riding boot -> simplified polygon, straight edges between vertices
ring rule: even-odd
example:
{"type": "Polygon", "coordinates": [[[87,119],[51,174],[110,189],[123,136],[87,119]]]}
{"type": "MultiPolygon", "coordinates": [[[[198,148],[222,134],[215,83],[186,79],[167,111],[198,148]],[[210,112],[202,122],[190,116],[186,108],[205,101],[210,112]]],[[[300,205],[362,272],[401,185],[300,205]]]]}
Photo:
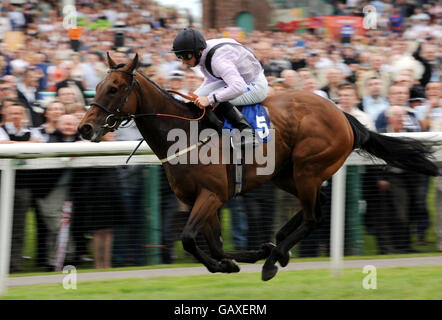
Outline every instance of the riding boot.
{"type": "Polygon", "coordinates": [[[241,139],[241,147],[244,147],[245,145],[252,144],[253,147],[258,144],[255,138],[255,134],[254,130],[244,116],[235,106],[228,102],[223,102],[218,105],[216,109],[231,123],[233,127],[239,130],[244,138],[245,139],[241,139]]]}

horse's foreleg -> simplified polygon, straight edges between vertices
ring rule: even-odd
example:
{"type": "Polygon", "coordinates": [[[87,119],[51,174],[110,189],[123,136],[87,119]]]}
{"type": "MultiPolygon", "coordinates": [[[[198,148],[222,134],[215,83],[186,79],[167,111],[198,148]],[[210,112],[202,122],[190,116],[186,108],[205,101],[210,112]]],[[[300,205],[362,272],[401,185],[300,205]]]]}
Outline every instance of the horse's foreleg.
{"type": "Polygon", "coordinates": [[[216,237],[212,232],[211,227],[211,221],[217,220],[216,215],[217,211],[223,204],[215,194],[207,190],[203,190],[198,197],[191,212],[182,234],[182,241],[184,249],[195,257],[199,261],[205,265],[210,272],[224,272],[228,273],[233,272],[239,272],[239,267],[232,261],[228,261],[222,260],[220,264],[218,261],[207,256],[197,245],[195,240],[198,232],[202,231],[205,235],[212,253],[219,256],[222,252],[222,246],[218,246],[215,241],[216,237]]]}
{"type": "Polygon", "coordinates": [[[212,257],[218,260],[222,263],[227,264],[232,260],[239,262],[254,263],[259,260],[265,259],[269,256],[271,251],[275,246],[275,245],[269,243],[263,244],[259,250],[241,251],[232,253],[224,251],[222,247],[223,246],[222,239],[220,222],[216,216],[211,217],[209,222],[202,231],[209,246],[212,257]]]}

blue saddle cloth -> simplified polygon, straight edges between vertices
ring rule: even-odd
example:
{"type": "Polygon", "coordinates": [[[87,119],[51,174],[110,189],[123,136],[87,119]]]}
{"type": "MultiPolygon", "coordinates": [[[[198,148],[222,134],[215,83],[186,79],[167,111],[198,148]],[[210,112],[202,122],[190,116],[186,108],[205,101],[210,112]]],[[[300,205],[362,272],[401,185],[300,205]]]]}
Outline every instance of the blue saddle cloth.
{"type": "MultiPolygon", "coordinates": [[[[271,127],[270,120],[266,108],[260,103],[257,104],[241,106],[241,111],[250,124],[254,130],[260,142],[268,142],[271,138],[271,130],[270,132],[271,127]]],[[[223,129],[233,130],[234,128],[225,118],[224,122],[223,129]]]]}

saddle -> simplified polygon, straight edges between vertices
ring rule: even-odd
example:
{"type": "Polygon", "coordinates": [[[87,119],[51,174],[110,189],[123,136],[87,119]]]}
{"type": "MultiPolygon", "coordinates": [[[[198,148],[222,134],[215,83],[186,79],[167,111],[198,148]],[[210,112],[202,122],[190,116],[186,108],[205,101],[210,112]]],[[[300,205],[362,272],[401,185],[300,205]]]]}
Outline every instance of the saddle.
{"type": "MultiPolygon", "coordinates": [[[[260,142],[267,142],[270,138],[270,133],[271,125],[267,109],[265,106],[260,103],[257,104],[240,106],[237,106],[237,108],[245,117],[257,134],[260,142]]],[[[221,131],[222,129],[226,129],[231,130],[235,129],[224,117],[216,112],[216,108],[206,108],[206,116],[210,122],[217,131],[221,131]]],[[[177,94],[190,101],[193,102],[198,96],[191,92],[187,95],[177,91],[172,90],[168,90],[169,93],[177,94]]]]}

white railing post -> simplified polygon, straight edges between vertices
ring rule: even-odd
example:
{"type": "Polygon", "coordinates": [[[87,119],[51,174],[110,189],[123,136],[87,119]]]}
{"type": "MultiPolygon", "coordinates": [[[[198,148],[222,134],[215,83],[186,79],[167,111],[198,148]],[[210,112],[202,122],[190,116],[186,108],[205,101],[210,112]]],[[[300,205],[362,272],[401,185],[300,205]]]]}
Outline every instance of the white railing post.
{"type": "Polygon", "coordinates": [[[345,224],[345,204],[346,182],[346,165],[344,165],[334,174],[332,181],[332,191],[331,214],[330,250],[332,271],[335,276],[339,276],[343,265],[344,248],[345,224]]]}
{"type": "Polygon", "coordinates": [[[11,245],[11,235],[13,216],[14,193],[15,189],[15,170],[14,166],[15,160],[8,160],[3,162],[1,169],[1,185],[0,208],[0,295],[7,293],[7,280],[9,272],[10,255],[11,245]]]}

